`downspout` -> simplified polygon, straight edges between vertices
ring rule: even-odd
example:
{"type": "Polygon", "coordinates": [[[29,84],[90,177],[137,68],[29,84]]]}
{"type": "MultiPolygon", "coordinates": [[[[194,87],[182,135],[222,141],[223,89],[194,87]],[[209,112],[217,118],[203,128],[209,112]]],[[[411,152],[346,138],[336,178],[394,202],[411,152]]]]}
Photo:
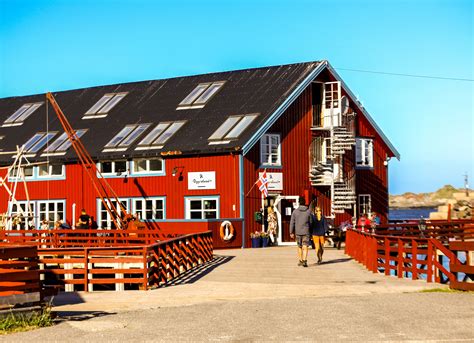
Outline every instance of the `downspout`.
{"type": "Polygon", "coordinates": [[[239,154],[239,179],[240,201],[240,216],[242,219],[242,243],[241,248],[245,248],[245,239],[246,235],[245,224],[245,213],[244,209],[245,205],[244,186],[244,165],[243,154],[239,154]]]}

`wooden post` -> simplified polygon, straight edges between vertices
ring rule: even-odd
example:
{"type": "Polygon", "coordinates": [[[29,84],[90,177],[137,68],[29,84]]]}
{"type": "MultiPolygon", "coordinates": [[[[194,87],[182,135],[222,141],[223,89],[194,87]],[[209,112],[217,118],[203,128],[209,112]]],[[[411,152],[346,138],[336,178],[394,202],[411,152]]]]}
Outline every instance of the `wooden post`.
{"type": "Polygon", "coordinates": [[[403,276],[403,264],[404,266],[403,257],[403,243],[401,239],[397,239],[398,249],[398,254],[397,259],[398,263],[397,268],[397,274],[398,278],[402,278],[403,276]]]}
{"type": "Polygon", "coordinates": [[[427,282],[431,283],[433,278],[433,248],[432,244],[431,239],[427,239],[427,282]]]}
{"type": "Polygon", "coordinates": [[[145,246],[142,251],[143,257],[143,288],[145,291],[148,290],[148,264],[147,259],[148,261],[147,254],[147,247],[145,246]]]}
{"type": "Polygon", "coordinates": [[[390,240],[386,237],[384,237],[384,251],[385,255],[384,257],[385,271],[385,275],[390,275],[390,240]]]}
{"type": "Polygon", "coordinates": [[[87,292],[89,291],[88,282],[89,265],[88,262],[88,248],[84,248],[84,291],[87,292]]]}
{"type": "Polygon", "coordinates": [[[412,240],[412,280],[416,280],[418,279],[417,264],[418,259],[417,258],[417,241],[413,239],[412,240]]]}

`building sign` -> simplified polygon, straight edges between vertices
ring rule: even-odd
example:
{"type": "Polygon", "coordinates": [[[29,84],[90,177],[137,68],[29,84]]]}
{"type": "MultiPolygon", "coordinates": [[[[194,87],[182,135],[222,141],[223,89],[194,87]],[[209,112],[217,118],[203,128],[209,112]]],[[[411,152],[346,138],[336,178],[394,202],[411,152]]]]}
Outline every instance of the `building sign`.
{"type": "MultiPolygon", "coordinates": [[[[268,186],[268,190],[270,191],[275,190],[283,190],[283,173],[269,173],[267,172],[268,186]]],[[[260,176],[264,173],[259,173],[259,177],[260,176]]]]}
{"type": "Polygon", "coordinates": [[[210,172],[189,172],[188,175],[188,190],[210,189],[215,189],[216,185],[215,180],[216,180],[214,171],[210,172]]]}

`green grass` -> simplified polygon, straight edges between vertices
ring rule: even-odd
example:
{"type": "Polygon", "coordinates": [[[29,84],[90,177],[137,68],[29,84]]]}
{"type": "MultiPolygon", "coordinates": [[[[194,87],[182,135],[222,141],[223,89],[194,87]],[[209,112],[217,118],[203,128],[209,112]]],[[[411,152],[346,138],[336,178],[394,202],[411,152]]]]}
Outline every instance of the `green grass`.
{"type": "Polygon", "coordinates": [[[35,312],[28,314],[14,314],[12,313],[6,317],[0,319],[0,335],[5,335],[5,334],[23,331],[26,331],[41,327],[51,326],[53,323],[51,315],[51,307],[46,307],[40,312],[35,312]]]}

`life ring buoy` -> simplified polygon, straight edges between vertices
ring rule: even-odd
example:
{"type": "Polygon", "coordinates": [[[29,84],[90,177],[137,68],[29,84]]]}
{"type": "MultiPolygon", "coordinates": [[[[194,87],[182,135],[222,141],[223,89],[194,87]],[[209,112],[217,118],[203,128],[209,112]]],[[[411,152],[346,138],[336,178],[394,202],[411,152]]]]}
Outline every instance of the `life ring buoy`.
{"type": "Polygon", "coordinates": [[[230,241],[234,236],[234,228],[231,222],[227,220],[225,221],[223,221],[220,226],[220,238],[224,241],[230,241]]]}

